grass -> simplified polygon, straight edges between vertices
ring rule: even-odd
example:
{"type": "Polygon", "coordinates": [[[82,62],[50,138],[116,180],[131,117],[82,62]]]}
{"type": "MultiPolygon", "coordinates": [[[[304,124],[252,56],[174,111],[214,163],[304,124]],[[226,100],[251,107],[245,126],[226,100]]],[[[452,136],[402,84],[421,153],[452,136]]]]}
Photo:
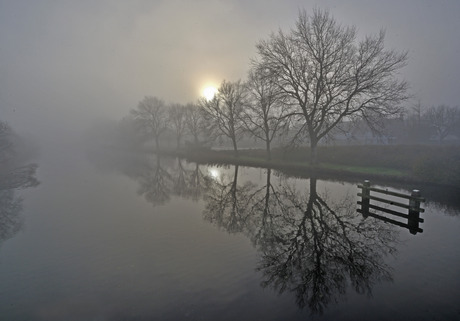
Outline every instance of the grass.
{"type": "Polygon", "coordinates": [[[231,150],[216,151],[210,150],[168,152],[177,156],[182,157],[194,162],[212,164],[229,164],[256,167],[273,168],[290,174],[302,176],[309,175],[313,172],[333,177],[344,177],[360,179],[380,179],[431,183],[450,186],[460,186],[460,146],[426,145],[390,145],[380,146],[376,145],[368,146],[358,145],[360,146],[322,146],[318,148],[318,165],[310,165],[307,148],[288,149],[275,149],[272,153],[272,160],[267,160],[265,151],[260,149],[240,150],[237,158],[231,150]]]}
{"type": "Polygon", "coordinates": [[[353,173],[358,173],[376,175],[381,175],[401,177],[408,176],[409,172],[404,170],[388,168],[380,167],[358,166],[354,166],[334,164],[320,164],[320,166],[328,169],[339,170],[348,172],[353,173]]]}

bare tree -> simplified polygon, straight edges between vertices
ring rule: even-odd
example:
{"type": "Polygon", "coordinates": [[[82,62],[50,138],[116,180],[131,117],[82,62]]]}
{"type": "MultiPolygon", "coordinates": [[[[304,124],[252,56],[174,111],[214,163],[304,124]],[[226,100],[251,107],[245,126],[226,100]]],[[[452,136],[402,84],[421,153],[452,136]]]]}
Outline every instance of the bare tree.
{"type": "Polygon", "coordinates": [[[180,147],[181,140],[185,133],[187,128],[186,123],[187,125],[186,118],[186,110],[185,106],[178,104],[172,104],[169,108],[168,113],[169,111],[169,120],[175,132],[176,140],[176,146],[178,150],[180,147]]]}
{"type": "Polygon", "coordinates": [[[293,121],[299,121],[299,129],[294,138],[308,138],[310,143],[311,162],[316,164],[317,158],[316,149],[318,142],[343,121],[359,117],[367,121],[370,126],[376,127],[383,118],[397,114],[400,110],[399,103],[406,98],[407,83],[396,79],[397,73],[406,63],[408,54],[384,49],[385,32],[381,31],[378,35],[368,36],[358,42],[355,27],[343,27],[329,13],[318,9],[309,17],[304,10],[300,12],[294,29],[288,33],[280,31],[271,35],[269,39],[259,42],[257,46],[259,58],[254,63],[268,72],[289,101],[285,107],[290,108],[289,115],[293,121]]]}
{"type": "Polygon", "coordinates": [[[186,105],[186,125],[189,133],[193,138],[193,143],[195,147],[200,145],[200,139],[208,132],[207,128],[206,123],[203,116],[202,110],[199,106],[195,104],[190,103],[186,105]]]}
{"type": "Polygon", "coordinates": [[[156,146],[156,150],[159,150],[159,140],[161,135],[163,134],[167,127],[167,115],[165,106],[164,101],[156,97],[146,96],[143,100],[138,103],[137,109],[131,109],[130,113],[138,123],[145,134],[153,136],[155,140],[156,146]]]}
{"type": "Polygon", "coordinates": [[[422,118],[424,106],[422,104],[420,100],[417,100],[411,107],[412,114],[417,124],[420,125],[422,121],[422,118]]]}
{"type": "Polygon", "coordinates": [[[274,138],[279,134],[282,129],[286,128],[287,120],[284,116],[284,110],[282,104],[282,96],[278,86],[273,80],[273,78],[265,76],[263,70],[254,69],[249,74],[247,84],[249,102],[244,112],[243,120],[247,129],[251,135],[265,142],[267,154],[267,159],[271,160],[271,144],[274,138]]]}
{"type": "Polygon", "coordinates": [[[453,107],[445,105],[440,105],[438,106],[434,106],[430,108],[426,111],[425,116],[430,125],[435,131],[436,135],[440,141],[444,140],[445,138],[455,130],[460,123],[460,109],[457,107],[453,107]]]}
{"type": "Polygon", "coordinates": [[[237,142],[241,137],[244,131],[244,124],[241,119],[245,105],[246,95],[244,84],[240,80],[236,82],[229,82],[224,80],[220,86],[214,98],[210,100],[202,99],[200,101],[200,106],[202,107],[204,116],[207,122],[216,128],[219,135],[229,138],[231,140],[236,156],[238,153],[237,142]]]}
{"type": "Polygon", "coordinates": [[[427,121],[424,116],[425,112],[424,111],[425,108],[419,99],[414,104],[409,107],[405,115],[405,119],[404,123],[406,138],[409,142],[420,142],[424,141],[428,139],[430,134],[430,129],[427,121]]]}

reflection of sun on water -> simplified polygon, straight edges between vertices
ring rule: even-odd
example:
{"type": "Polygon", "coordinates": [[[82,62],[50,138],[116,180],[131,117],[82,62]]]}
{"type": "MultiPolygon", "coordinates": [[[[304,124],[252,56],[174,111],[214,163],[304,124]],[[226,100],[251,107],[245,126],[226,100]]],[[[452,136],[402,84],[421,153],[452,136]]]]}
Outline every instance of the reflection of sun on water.
{"type": "Polygon", "coordinates": [[[215,179],[219,177],[219,171],[216,169],[209,169],[209,172],[211,176],[215,179]]]}
{"type": "Polygon", "coordinates": [[[207,87],[203,90],[203,95],[207,101],[212,100],[217,92],[217,89],[215,87],[211,86],[207,87]]]}

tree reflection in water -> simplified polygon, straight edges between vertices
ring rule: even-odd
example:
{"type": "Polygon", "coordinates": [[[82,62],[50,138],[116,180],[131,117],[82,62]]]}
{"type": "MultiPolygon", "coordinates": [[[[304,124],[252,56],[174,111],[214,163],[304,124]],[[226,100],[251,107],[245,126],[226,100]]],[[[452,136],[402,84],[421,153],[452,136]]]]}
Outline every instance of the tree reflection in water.
{"type": "Polygon", "coordinates": [[[236,165],[232,174],[215,177],[209,173],[205,174],[198,165],[186,165],[180,160],[163,159],[156,156],[123,167],[122,171],[139,183],[138,193],[154,205],[164,204],[170,200],[172,195],[196,200],[202,197],[206,204],[202,214],[206,220],[230,233],[242,233],[249,237],[260,254],[260,260],[256,268],[262,275],[261,286],[272,288],[281,293],[290,292],[295,295],[297,303],[301,308],[308,307],[311,313],[322,313],[330,303],[337,302],[350,287],[360,294],[371,295],[373,284],[382,281],[390,281],[392,277],[391,269],[384,261],[385,256],[395,253],[398,240],[397,230],[393,226],[372,218],[364,219],[356,210],[355,190],[348,196],[341,199],[332,199],[325,193],[317,193],[317,179],[312,177],[302,191],[292,183],[291,179],[276,178],[276,184],[272,184],[273,174],[271,170],[266,170],[266,181],[261,186],[251,182],[239,184],[238,179],[240,169],[236,165]]]}
{"type": "Polygon", "coordinates": [[[187,199],[191,199],[197,201],[202,197],[204,191],[208,188],[211,181],[209,176],[205,175],[198,164],[195,164],[192,168],[188,168],[185,164],[185,161],[177,158],[172,169],[172,174],[174,185],[173,194],[187,199]]]}
{"type": "Polygon", "coordinates": [[[146,163],[144,168],[142,168],[137,177],[137,180],[139,184],[138,194],[144,197],[146,200],[154,205],[162,205],[168,202],[174,186],[171,174],[162,166],[161,157],[157,157],[150,163],[146,163]]]}
{"type": "Polygon", "coordinates": [[[271,170],[267,171],[266,185],[261,188],[249,183],[237,186],[238,166],[232,182],[214,184],[205,198],[207,202],[204,214],[205,218],[231,233],[242,232],[249,236],[261,255],[257,268],[263,275],[262,286],[272,288],[280,292],[293,292],[300,308],[308,307],[312,313],[322,313],[329,303],[338,301],[345,293],[349,284],[357,293],[372,295],[372,287],[377,281],[391,281],[391,269],[384,261],[385,256],[396,252],[397,233],[393,226],[374,220],[365,220],[356,211],[355,198],[347,197],[338,201],[329,200],[327,195],[318,195],[316,178],[311,178],[307,194],[299,192],[288,180],[281,180],[275,187],[271,182],[271,170]]]}
{"type": "Polygon", "coordinates": [[[238,185],[238,175],[239,167],[235,165],[233,178],[222,175],[214,180],[204,197],[206,205],[203,214],[205,219],[213,223],[231,233],[235,233],[244,231],[250,228],[251,224],[251,212],[247,210],[253,197],[258,191],[254,191],[256,185],[250,182],[248,182],[243,185],[238,185]]]}
{"type": "Polygon", "coordinates": [[[35,176],[37,165],[31,164],[8,170],[0,170],[0,244],[14,236],[22,227],[23,221],[21,214],[23,208],[22,205],[23,199],[15,195],[17,189],[37,186],[39,183],[35,176]]]}
{"type": "Polygon", "coordinates": [[[204,174],[200,168],[199,164],[195,163],[195,169],[190,172],[188,183],[188,196],[193,200],[197,201],[201,198],[203,194],[209,187],[211,180],[209,176],[204,174]]]}
{"type": "Polygon", "coordinates": [[[90,161],[100,168],[109,168],[114,169],[126,175],[138,183],[137,194],[143,197],[154,206],[164,205],[170,201],[172,196],[177,196],[189,199],[197,200],[201,198],[204,192],[208,187],[211,178],[204,174],[198,163],[192,166],[185,164],[185,161],[180,159],[174,159],[157,155],[139,155],[125,154],[121,153],[117,155],[98,153],[94,153],[88,154],[90,161]]]}

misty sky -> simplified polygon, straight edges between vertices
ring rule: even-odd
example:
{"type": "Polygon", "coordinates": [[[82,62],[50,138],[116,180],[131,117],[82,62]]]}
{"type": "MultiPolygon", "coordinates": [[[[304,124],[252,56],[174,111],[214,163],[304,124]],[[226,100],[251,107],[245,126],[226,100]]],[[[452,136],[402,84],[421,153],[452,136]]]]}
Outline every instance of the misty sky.
{"type": "Polygon", "coordinates": [[[295,22],[300,7],[310,12],[315,7],[330,9],[334,17],[344,25],[356,25],[361,36],[386,29],[386,47],[409,52],[409,64],[401,74],[411,84],[411,92],[426,105],[448,104],[459,105],[460,77],[460,0],[425,1],[419,0],[380,1],[376,0],[331,1],[286,0],[282,1],[242,0],[153,0],[149,1],[125,0],[57,1],[35,0],[0,0],[0,119],[9,121],[17,130],[31,133],[53,129],[84,129],[92,120],[109,119],[120,119],[146,95],[154,95],[171,102],[186,103],[197,99],[206,85],[218,85],[224,79],[231,80],[244,79],[250,64],[250,58],[256,55],[255,43],[279,28],[287,31],[295,22]]]}

